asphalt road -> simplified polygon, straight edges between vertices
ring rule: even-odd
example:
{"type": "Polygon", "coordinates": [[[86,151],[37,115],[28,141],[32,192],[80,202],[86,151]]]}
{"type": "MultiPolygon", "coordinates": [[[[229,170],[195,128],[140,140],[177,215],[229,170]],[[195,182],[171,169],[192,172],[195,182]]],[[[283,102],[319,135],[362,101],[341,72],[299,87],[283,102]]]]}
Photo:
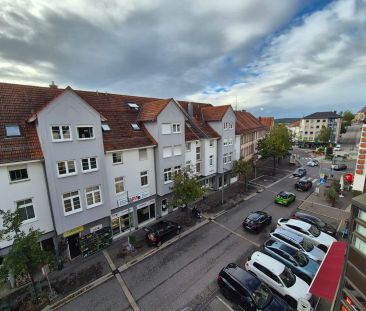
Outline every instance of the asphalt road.
{"type": "MultiPolygon", "coordinates": [[[[244,263],[245,258],[268,238],[268,233],[280,217],[289,217],[300,204],[300,199],[287,208],[273,204],[273,196],[281,190],[293,190],[295,179],[287,177],[254,197],[238,205],[220,217],[189,235],[125,271],[121,275],[141,310],[167,311],[178,310],[188,307],[194,309],[203,309],[205,305],[218,291],[216,280],[217,275],[221,268],[231,262],[244,263]],[[256,210],[265,210],[273,216],[273,225],[257,235],[242,231],[241,222],[250,212],[256,210]]],[[[60,310],[128,310],[129,306],[126,298],[114,279],[82,296],[65,306],[60,310]]],[[[305,199],[310,193],[295,191],[298,198],[305,199]]],[[[310,168],[309,175],[316,180],[318,171],[310,168]]],[[[268,182],[271,178],[261,177],[256,182],[268,182]]],[[[281,172],[285,175],[290,172],[281,172]]]]}

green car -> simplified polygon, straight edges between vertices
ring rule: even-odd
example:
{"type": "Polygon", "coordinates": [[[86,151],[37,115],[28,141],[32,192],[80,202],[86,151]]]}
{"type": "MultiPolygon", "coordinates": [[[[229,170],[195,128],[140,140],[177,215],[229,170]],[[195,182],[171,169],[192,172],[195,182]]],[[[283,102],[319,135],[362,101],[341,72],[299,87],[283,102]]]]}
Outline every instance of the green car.
{"type": "Polygon", "coordinates": [[[292,193],[283,191],[281,191],[275,198],[275,203],[280,204],[286,206],[287,206],[294,201],[295,201],[296,197],[296,195],[292,193]]]}

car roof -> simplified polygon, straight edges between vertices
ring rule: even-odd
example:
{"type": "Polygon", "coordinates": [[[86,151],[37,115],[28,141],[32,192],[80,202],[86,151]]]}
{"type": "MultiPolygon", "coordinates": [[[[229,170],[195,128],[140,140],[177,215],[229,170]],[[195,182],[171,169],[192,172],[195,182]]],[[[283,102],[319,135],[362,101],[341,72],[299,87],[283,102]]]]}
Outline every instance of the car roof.
{"type": "Polygon", "coordinates": [[[292,256],[296,254],[297,250],[296,250],[277,240],[276,240],[269,246],[271,247],[282,250],[287,253],[291,255],[292,256]]]}
{"type": "Polygon", "coordinates": [[[251,255],[251,260],[255,261],[263,265],[268,269],[274,273],[274,274],[278,275],[282,273],[285,267],[282,263],[267,255],[261,252],[257,251],[251,255]]]}
{"type": "Polygon", "coordinates": [[[171,224],[173,223],[169,221],[160,221],[150,226],[151,229],[155,230],[159,230],[165,227],[166,225],[171,224]]]}
{"type": "Polygon", "coordinates": [[[283,236],[288,237],[294,241],[294,242],[299,243],[303,240],[303,237],[295,233],[290,231],[283,228],[278,228],[272,233],[277,233],[283,236]]]}
{"type": "Polygon", "coordinates": [[[284,224],[288,225],[292,225],[297,226],[306,230],[308,230],[311,226],[312,225],[308,223],[300,220],[294,219],[288,219],[286,223],[284,224]]]}
{"type": "Polygon", "coordinates": [[[248,289],[252,291],[254,291],[258,288],[261,283],[261,281],[257,278],[237,265],[231,263],[226,266],[223,270],[228,274],[234,278],[242,285],[248,289]]]}
{"type": "Polygon", "coordinates": [[[300,212],[296,212],[294,215],[297,217],[301,218],[301,217],[303,218],[315,220],[321,220],[318,217],[304,213],[300,212]]]}
{"type": "Polygon", "coordinates": [[[262,211],[254,211],[256,212],[251,212],[248,216],[247,218],[252,219],[250,220],[257,219],[262,216],[265,215],[267,215],[267,213],[262,211]]]}

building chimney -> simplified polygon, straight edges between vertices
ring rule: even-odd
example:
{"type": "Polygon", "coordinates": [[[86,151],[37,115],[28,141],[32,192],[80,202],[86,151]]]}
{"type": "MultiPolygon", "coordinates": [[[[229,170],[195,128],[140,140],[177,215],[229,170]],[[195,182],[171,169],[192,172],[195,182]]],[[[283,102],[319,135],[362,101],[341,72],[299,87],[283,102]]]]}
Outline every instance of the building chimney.
{"type": "Polygon", "coordinates": [[[193,104],[190,102],[188,102],[188,113],[192,118],[193,116],[193,104]]]}
{"type": "Polygon", "coordinates": [[[51,88],[53,88],[57,89],[58,87],[54,82],[53,80],[49,86],[51,88]]]}

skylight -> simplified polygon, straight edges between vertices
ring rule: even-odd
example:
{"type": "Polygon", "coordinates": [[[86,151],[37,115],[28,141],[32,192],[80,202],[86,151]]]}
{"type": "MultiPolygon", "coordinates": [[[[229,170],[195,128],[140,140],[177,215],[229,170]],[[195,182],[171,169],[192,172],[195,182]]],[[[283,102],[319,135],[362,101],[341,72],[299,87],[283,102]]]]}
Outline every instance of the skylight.
{"type": "Polygon", "coordinates": [[[136,123],[131,123],[131,125],[133,129],[133,130],[137,131],[140,130],[140,126],[136,123]]]}
{"type": "Polygon", "coordinates": [[[17,137],[21,136],[19,125],[5,125],[6,135],[6,137],[17,137]]]}
{"type": "Polygon", "coordinates": [[[103,133],[104,132],[109,131],[111,131],[111,129],[109,125],[110,124],[104,123],[103,122],[101,126],[102,128],[103,133]]]}
{"type": "Polygon", "coordinates": [[[135,103],[128,103],[128,106],[131,108],[129,109],[139,110],[139,106],[135,103]]]}

